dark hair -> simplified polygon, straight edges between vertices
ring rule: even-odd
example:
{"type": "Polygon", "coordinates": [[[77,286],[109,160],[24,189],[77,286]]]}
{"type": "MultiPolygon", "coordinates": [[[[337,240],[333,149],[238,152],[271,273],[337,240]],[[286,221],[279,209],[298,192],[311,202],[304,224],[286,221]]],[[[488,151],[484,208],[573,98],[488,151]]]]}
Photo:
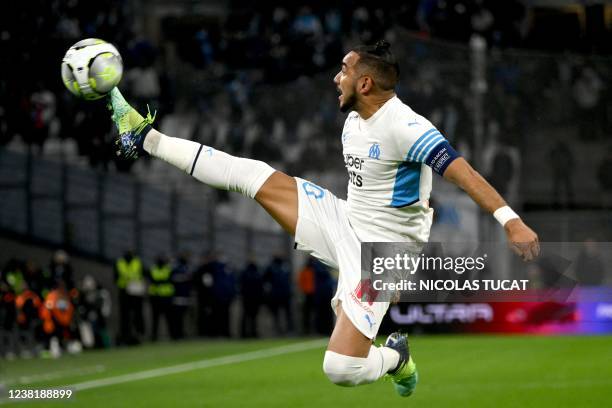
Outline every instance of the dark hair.
{"type": "Polygon", "coordinates": [[[385,40],[380,40],[374,45],[361,45],[352,49],[360,57],[356,65],[366,66],[374,77],[375,82],[382,90],[390,90],[395,87],[399,79],[399,65],[395,57],[390,50],[391,44],[385,40]]]}

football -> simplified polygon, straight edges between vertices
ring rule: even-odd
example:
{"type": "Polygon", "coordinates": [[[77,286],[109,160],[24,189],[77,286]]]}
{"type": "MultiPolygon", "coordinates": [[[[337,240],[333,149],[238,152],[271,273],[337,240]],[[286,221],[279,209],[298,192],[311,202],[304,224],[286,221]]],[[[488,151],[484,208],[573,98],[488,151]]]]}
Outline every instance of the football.
{"type": "Polygon", "coordinates": [[[61,72],[63,82],[69,91],[78,97],[88,100],[100,99],[110,92],[121,81],[123,70],[123,64],[121,56],[115,46],[101,39],[89,38],[77,42],[68,49],[62,61],[61,72]]]}

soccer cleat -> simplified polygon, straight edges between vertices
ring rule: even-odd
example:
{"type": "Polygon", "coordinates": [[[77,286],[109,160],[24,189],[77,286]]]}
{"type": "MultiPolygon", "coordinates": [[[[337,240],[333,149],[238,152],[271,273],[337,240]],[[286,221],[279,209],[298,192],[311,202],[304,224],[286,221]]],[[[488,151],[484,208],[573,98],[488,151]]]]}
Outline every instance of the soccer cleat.
{"type": "Polygon", "coordinates": [[[409,397],[414,391],[418,381],[418,373],[414,362],[410,355],[407,336],[399,332],[390,334],[385,343],[385,346],[396,350],[400,356],[398,364],[395,369],[389,371],[387,375],[391,378],[395,388],[398,394],[403,397],[409,397]]]}
{"type": "Polygon", "coordinates": [[[146,118],[139,114],[123,97],[118,88],[114,87],[110,93],[108,106],[113,112],[111,118],[118,129],[119,135],[115,143],[118,147],[117,154],[129,159],[134,159],[146,154],[143,148],[144,137],[148,131],[155,118],[155,114],[151,115],[147,105],[148,112],[146,118]]]}

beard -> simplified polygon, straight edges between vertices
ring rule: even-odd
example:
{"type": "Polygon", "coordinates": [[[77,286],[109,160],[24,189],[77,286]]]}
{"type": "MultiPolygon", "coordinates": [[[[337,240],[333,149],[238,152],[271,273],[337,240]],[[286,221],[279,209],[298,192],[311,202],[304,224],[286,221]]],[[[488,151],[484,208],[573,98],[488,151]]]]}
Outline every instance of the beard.
{"type": "Polygon", "coordinates": [[[345,113],[353,109],[357,102],[357,97],[355,93],[343,97],[343,101],[340,106],[340,111],[344,113],[345,113]]]}

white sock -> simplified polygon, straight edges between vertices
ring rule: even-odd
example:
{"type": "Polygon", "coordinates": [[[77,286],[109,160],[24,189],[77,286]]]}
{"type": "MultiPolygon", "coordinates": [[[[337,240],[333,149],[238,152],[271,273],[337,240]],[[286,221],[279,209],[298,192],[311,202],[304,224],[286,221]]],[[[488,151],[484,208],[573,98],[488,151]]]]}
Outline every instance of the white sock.
{"type": "Polygon", "coordinates": [[[372,346],[370,351],[370,355],[372,353],[372,349],[377,349],[381,355],[383,359],[383,368],[384,372],[383,375],[387,373],[388,371],[396,368],[399,362],[400,355],[397,351],[388,347],[382,346],[378,347],[372,346]]]}
{"type": "Polygon", "coordinates": [[[144,150],[153,156],[157,157],[175,166],[193,176],[200,181],[215,188],[232,191],[239,192],[253,199],[265,181],[276,171],[264,162],[232,156],[204,145],[191,141],[167,136],[153,129],[146,135],[143,145],[144,150]]]}
{"type": "Polygon", "coordinates": [[[323,364],[323,369],[325,373],[332,382],[338,385],[345,386],[353,386],[370,383],[375,381],[397,366],[399,359],[399,355],[395,350],[385,347],[378,347],[372,346],[368,355],[366,358],[348,356],[330,351],[326,351],[323,364]]]}

